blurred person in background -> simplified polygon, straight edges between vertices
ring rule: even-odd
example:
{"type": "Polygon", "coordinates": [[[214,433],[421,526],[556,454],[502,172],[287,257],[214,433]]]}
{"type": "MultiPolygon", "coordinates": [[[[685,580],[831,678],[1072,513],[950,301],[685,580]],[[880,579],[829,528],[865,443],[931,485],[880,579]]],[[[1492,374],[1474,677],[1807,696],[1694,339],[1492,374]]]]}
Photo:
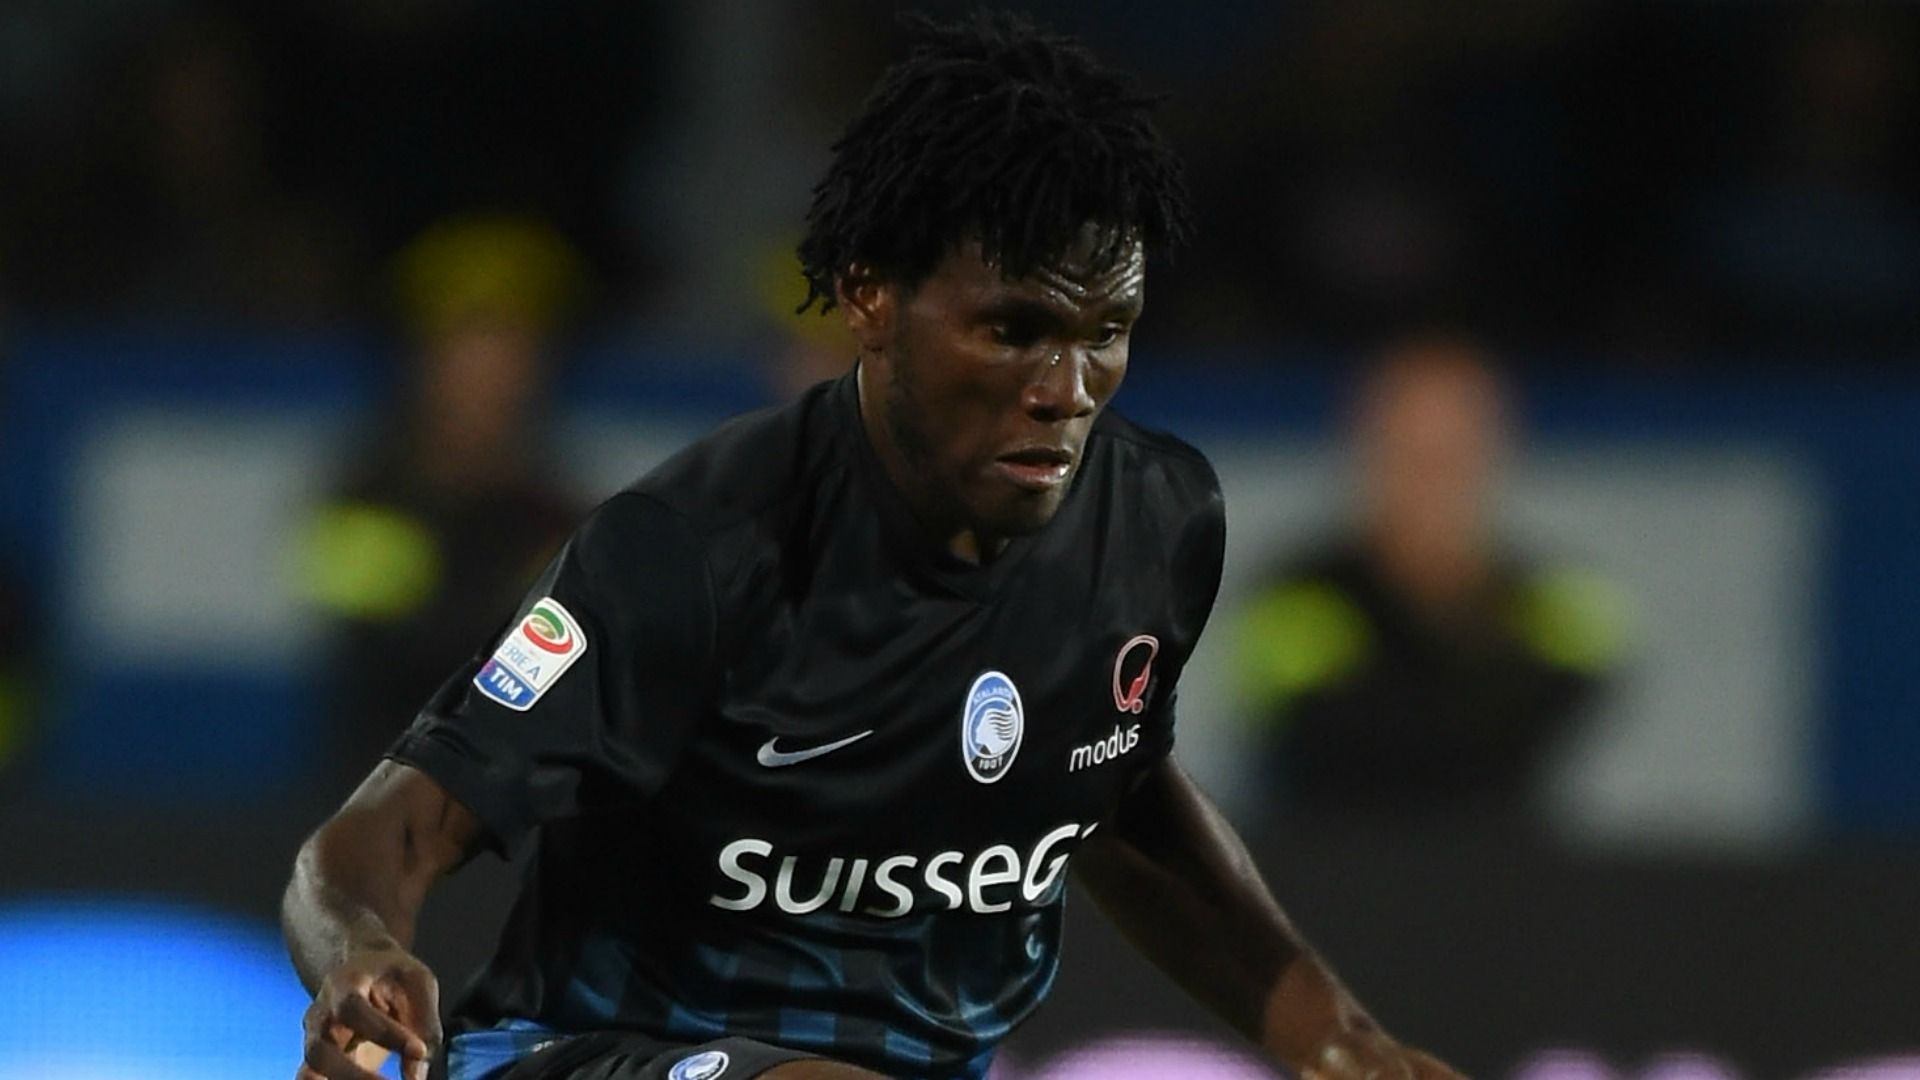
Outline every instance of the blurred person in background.
{"type": "Polygon", "coordinates": [[[142,321],[291,326],[321,326],[342,311],[359,250],[332,196],[278,160],[273,140],[275,61],[245,13],[208,10],[205,6],[152,4],[140,11],[76,22],[25,12],[21,62],[0,81],[28,87],[11,126],[0,111],[0,218],[0,246],[23,270],[13,283],[23,307],[40,314],[105,314],[142,321]]]}
{"type": "Polygon", "coordinates": [[[1510,401],[1488,353],[1470,339],[1438,335],[1407,338],[1383,350],[1363,379],[1350,421],[1360,500],[1350,527],[1291,556],[1253,593],[1235,629],[1235,662],[1240,689],[1272,764],[1277,804],[1293,809],[1399,814],[1463,811],[1523,814],[1533,774],[1619,662],[1623,638],[1618,597],[1609,585],[1588,574],[1537,561],[1502,539],[1491,516],[1501,467],[1513,444],[1510,401]]]}
{"type": "Polygon", "coordinates": [[[1683,272],[1695,279],[1697,336],[1712,343],[1831,352],[1912,345],[1920,336],[1920,125],[1920,68],[1913,56],[1920,32],[1900,7],[1831,5],[1797,12],[1771,35],[1773,51],[1758,68],[1776,75],[1756,98],[1764,112],[1734,152],[1740,160],[1695,198],[1677,232],[1683,272]]]}
{"type": "Polygon", "coordinates": [[[564,239],[540,222],[503,217],[452,219],[429,229],[397,256],[395,277],[400,309],[414,338],[406,387],[381,431],[352,465],[337,491],[316,513],[308,534],[301,582],[306,598],[331,621],[334,634],[321,686],[328,696],[329,780],[362,777],[440,682],[510,613],[521,591],[574,527],[582,507],[554,482],[539,424],[539,407],[552,370],[549,349],[583,283],[580,262],[564,239]]]}

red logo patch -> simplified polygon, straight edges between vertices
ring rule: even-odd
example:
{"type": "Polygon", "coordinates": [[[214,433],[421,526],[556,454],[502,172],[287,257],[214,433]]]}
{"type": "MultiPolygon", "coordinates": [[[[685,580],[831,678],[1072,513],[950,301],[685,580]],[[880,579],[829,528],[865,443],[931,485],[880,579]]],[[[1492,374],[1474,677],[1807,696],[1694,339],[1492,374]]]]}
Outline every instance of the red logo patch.
{"type": "Polygon", "coordinates": [[[1112,688],[1115,706],[1121,712],[1138,715],[1146,708],[1146,697],[1151,678],[1153,662],[1158,653],[1159,643],[1156,637],[1144,634],[1133,637],[1118,652],[1114,666],[1112,688]]]}

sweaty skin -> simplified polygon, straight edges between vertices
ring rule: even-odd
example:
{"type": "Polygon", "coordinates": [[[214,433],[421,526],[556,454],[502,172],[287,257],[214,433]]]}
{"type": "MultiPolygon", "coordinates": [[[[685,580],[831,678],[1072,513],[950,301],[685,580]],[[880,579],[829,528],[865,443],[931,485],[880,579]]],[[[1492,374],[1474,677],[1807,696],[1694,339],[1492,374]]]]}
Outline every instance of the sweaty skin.
{"type": "Polygon", "coordinates": [[[1047,291],[1049,299],[1063,307],[1086,307],[1116,298],[1136,296],[1144,292],[1145,262],[1143,250],[1136,243],[1123,258],[1105,271],[1088,269],[1083,252],[1069,258],[1079,258],[1059,268],[1044,265],[1036,269],[1029,279],[1047,291]]]}

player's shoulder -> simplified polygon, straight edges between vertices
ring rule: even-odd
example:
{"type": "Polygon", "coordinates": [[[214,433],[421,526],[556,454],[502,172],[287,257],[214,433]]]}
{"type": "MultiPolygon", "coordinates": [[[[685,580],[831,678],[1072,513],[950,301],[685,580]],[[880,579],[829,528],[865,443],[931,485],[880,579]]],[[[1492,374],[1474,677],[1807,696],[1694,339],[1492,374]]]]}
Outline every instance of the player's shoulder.
{"type": "Polygon", "coordinates": [[[1110,409],[1095,423],[1091,450],[1107,473],[1105,489],[1122,494],[1131,510],[1120,519],[1127,521],[1129,549],[1153,560],[1178,599],[1182,641],[1190,648],[1206,620],[1217,595],[1224,562],[1226,519],[1220,484],[1215,469],[1202,451],[1176,436],[1132,420],[1110,409]]]}
{"type": "Polygon", "coordinates": [[[642,497],[680,514],[696,533],[709,536],[782,511],[804,497],[838,453],[829,397],[834,383],[822,383],[792,402],[735,416],[699,438],[631,484],[623,493],[642,497]]]}
{"type": "Polygon", "coordinates": [[[1190,513],[1222,506],[1221,484],[1212,463],[1201,450],[1172,434],[1138,422],[1113,409],[1107,409],[1096,422],[1090,438],[1100,444],[1098,448],[1115,466],[1131,473],[1130,482],[1178,512],[1190,513]]]}

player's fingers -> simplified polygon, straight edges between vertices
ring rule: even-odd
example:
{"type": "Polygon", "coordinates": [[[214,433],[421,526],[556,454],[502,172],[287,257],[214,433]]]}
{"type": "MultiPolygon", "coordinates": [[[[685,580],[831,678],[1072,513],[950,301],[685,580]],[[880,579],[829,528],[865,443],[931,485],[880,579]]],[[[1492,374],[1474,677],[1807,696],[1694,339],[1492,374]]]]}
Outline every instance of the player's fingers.
{"type": "MultiPolygon", "coordinates": [[[[1302,1080],[1427,1080],[1426,1074],[1420,1071],[1414,1054],[1396,1050],[1391,1044],[1381,1040],[1369,1039],[1364,1042],[1332,1045],[1323,1050],[1319,1059],[1301,1074],[1302,1080]]],[[[1434,1080],[1448,1080],[1450,1073],[1434,1080]]]]}
{"type": "Polygon", "coordinates": [[[443,1037],[440,1015],[439,988],[437,980],[423,967],[407,974],[400,982],[417,1010],[416,1017],[417,1028],[429,1052],[435,1051],[442,1045],[443,1037]]]}
{"type": "Polygon", "coordinates": [[[1315,1062],[1301,1073],[1302,1080],[1387,1080],[1376,1075],[1377,1069],[1372,1063],[1361,1060],[1352,1049],[1338,1044],[1325,1047],[1315,1062]]]}
{"type": "Polygon", "coordinates": [[[381,1072],[387,1061],[395,1056],[392,1051],[371,1042],[361,1041],[348,1047],[348,1055],[360,1067],[375,1072],[381,1072]]]}
{"type": "Polygon", "coordinates": [[[1451,1068],[1425,1052],[1413,1051],[1411,1055],[1417,1080],[1467,1080],[1465,1075],[1451,1068]]]}
{"type": "Polygon", "coordinates": [[[307,1041],[323,1038],[332,1018],[331,1011],[323,1006],[320,999],[316,998],[302,1015],[302,1029],[307,1041]]]}
{"type": "Polygon", "coordinates": [[[1319,1064],[1327,1080],[1415,1080],[1410,1066],[1396,1053],[1391,1041],[1375,1033],[1364,1033],[1356,1036],[1350,1041],[1334,1045],[1326,1049],[1319,1064]]]}
{"type": "Polygon", "coordinates": [[[420,1045],[416,1048],[401,1048],[401,1073],[404,1080],[426,1080],[432,1055],[438,1051],[443,1038],[439,1009],[438,982],[424,966],[395,971],[384,994],[379,986],[374,989],[381,1002],[401,1014],[418,1034],[420,1045]]]}
{"type": "Polygon", "coordinates": [[[351,995],[332,1006],[327,1005],[325,994],[313,1002],[303,1016],[303,1033],[308,1041],[319,1040],[328,1041],[337,1046],[346,1047],[360,1038],[353,1028],[342,1019],[338,1010],[344,1006],[344,1002],[358,996],[351,995]]]}
{"type": "Polygon", "coordinates": [[[338,1022],[350,1028],[358,1038],[400,1053],[409,1058],[425,1059],[428,1054],[428,1047],[421,1037],[394,1018],[374,1006],[367,998],[355,995],[342,1001],[338,1010],[338,1022]]]}
{"type": "Polygon", "coordinates": [[[1465,1080],[1456,1073],[1425,1053],[1410,1049],[1403,1049],[1396,1059],[1398,1066],[1410,1080],[1465,1080]]]}
{"type": "Polygon", "coordinates": [[[382,1080],[378,1073],[365,1069],[353,1061],[346,1051],[326,1040],[310,1041],[307,1045],[305,1058],[299,1080],[307,1080],[306,1074],[310,1072],[321,1080],[382,1080]]]}
{"type": "Polygon", "coordinates": [[[439,1013],[439,986],[432,973],[421,964],[402,966],[388,973],[369,990],[369,998],[378,1007],[390,1014],[398,1016],[419,1035],[430,1051],[438,1047],[442,1037],[439,1013]]]}

